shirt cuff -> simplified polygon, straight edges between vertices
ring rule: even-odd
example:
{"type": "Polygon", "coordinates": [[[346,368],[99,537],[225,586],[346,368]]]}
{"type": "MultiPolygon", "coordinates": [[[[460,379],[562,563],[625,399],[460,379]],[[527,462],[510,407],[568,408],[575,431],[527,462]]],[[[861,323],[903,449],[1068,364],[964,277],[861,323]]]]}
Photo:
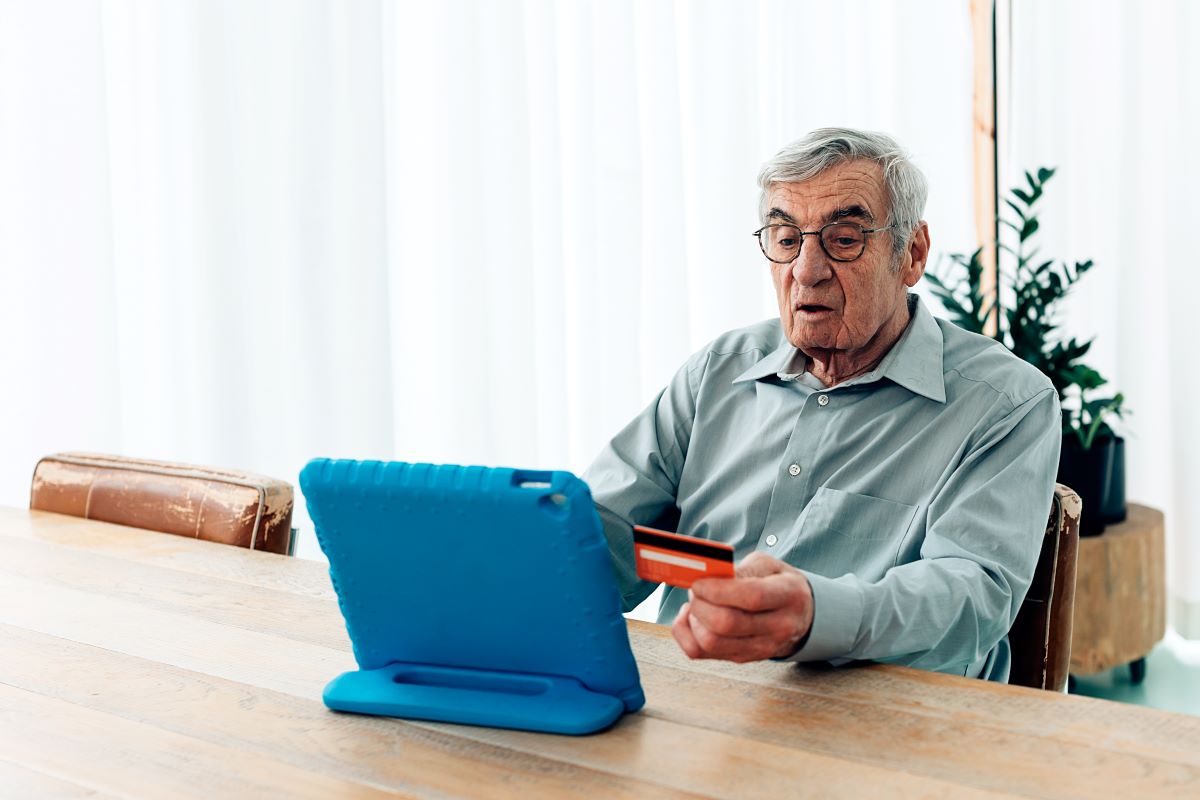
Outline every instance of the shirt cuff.
{"type": "Polygon", "coordinates": [[[844,579],[833,579],[805,572],[812,590],[814,609],[814,618],[808,635],[802,647],[781,661],[798,662],[829,660],[845,656],[853,649],[861,625],[864,607],[863,598],[851,575],[844,579]]]}

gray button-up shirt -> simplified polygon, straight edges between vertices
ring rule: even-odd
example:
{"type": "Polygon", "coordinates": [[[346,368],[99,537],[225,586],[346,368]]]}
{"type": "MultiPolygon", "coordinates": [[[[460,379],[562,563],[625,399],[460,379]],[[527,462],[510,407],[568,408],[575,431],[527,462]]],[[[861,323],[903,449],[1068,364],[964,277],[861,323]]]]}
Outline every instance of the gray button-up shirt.
{"type": "MultiPolygon", "coordinates": [[[[1005,681],[1009,670],[1008,633],[1033,576],[1050,505],[1060,446],[1060,416],[1056,393],[1046,377],[993,341],[933,317],[914,295],[909,297],[912,319],[903,335],[874,371],[828,389],[805,371],[806,358],[787,341],[777,319],[727,333],[689,359],[655,401],[608,444],[585,474],[600,513],[627,611],[656,588],[635,575],[630,525],[653,525],[678,509],[678,532],[733,544],[738,560],[759,549],[806,572],[814,597],[814,627],[793,660],[875,660],[1005,681]]],[[[658,621],[671,622],[687,598],[687,591],[667,586],[658,621]]]]}

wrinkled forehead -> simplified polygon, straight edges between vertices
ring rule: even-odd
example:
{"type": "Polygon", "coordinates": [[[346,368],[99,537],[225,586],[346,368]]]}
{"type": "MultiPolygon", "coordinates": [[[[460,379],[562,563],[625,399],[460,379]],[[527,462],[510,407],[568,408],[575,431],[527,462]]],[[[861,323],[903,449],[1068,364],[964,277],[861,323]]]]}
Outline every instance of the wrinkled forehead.
{"type": "Polygon", "coordinates": [[[769,185],[767,194],[766,215],[769,219],[812,225],[822,224],[839,219],[849,219],[870,224],[883,224],[891,208],[881,166],[873,161],[857,160],[838,164],[808,180],[796,182],[786,181],[774,182],[769,185]]]}

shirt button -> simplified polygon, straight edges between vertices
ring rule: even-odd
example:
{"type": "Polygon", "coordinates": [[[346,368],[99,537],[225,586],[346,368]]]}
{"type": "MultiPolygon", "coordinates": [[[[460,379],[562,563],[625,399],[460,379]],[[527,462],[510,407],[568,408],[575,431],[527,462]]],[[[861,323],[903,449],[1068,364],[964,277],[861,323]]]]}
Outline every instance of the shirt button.
{"type": "Polygon", "coordinates": [[[774,546],[778,540],[776,535],[772,534],[766,537],[765,541],[768,546],[774,546]]]}
{"type": "Polygon", "coordinates": [[[801,468],[798,464],[793,464],[789,466],[788,471],[791,476],[798,476],[801,472],[801,468]]]}
{"type": "Polygon", "coordinates": [[[828,405],[829,401],[828,395],[822,394],[818,396],[818,404],[823,407],[828,405]]]}

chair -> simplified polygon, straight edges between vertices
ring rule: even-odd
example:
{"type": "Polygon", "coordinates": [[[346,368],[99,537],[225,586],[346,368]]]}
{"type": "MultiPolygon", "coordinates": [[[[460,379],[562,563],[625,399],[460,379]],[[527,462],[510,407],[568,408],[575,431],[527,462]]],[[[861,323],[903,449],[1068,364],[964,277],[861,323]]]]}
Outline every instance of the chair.
{"type": "Polygon", "coordinates": [[[1067,486],[1056,484],[1048,521],[1032,583],[1009,634],[1012,657],[1009,684],[1063,692],[1067,684],[1071,645],[1079,524],[1082,506],[1079,496],[1067,486]]]}
{"type": "Polygon", "coordinates": [[[31,488],[30,508],[229,544],[274,553],[292,555],[296,532],[291,528],[293,489],[288,483],[252,473],[115,456],[80,453],[59,453],[42,458],[35,467],[31,488]]]}

